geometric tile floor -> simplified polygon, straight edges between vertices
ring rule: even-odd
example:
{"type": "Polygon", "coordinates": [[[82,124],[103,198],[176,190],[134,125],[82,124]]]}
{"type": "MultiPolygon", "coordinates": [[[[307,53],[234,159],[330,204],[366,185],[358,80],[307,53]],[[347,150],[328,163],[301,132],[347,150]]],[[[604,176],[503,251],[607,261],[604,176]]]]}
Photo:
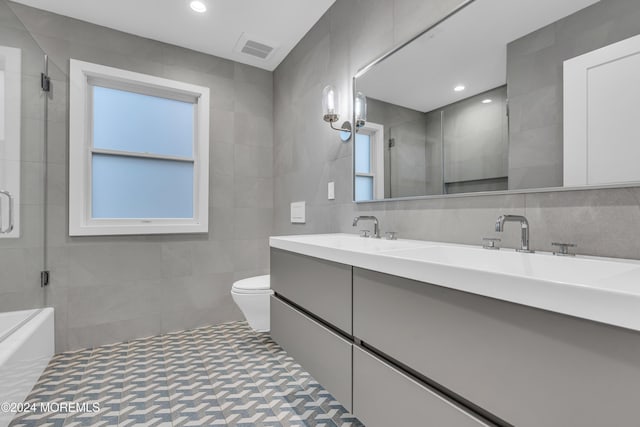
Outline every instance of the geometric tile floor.
{"type": "Polygon", "coordinates": [[[70,411],[63,408],[57,412],[36,412],[17,414],[10,426],[300,426],[363,426],[360,422],[348,412],[266,334],[253,332],[245,321],[207,327],[55,355],[25,402],[73,402],[77,406],[70,411]],[[82,403],[87,409],[94,401],[99,403],[99,412],[83,412],[82,403]]]}

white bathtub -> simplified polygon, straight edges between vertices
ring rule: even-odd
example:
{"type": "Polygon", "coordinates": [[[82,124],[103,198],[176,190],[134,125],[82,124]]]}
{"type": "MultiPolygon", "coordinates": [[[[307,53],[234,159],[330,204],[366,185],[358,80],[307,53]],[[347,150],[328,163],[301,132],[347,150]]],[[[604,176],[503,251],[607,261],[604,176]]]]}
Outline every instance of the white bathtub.
{"type": "MultiPolygon", "coordinates": [[[[28,310],[0,313],[0,405],[4,402],[23,402],[39,378],[54,353],[54,308],[43,308],[45,309],[28,310]]],[[[7,426],[15,414],[0,411],[0,427],[7,426]]]]}

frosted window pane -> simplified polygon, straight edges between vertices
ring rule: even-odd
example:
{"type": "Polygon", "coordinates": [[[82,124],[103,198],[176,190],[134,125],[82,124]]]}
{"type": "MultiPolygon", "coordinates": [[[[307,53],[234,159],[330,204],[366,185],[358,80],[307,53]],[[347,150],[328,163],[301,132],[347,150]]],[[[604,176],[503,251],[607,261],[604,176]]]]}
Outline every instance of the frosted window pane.
{"type": "Polygon", "coordinates": [[[194,104],[185,102],[113,89],[93,86],[93,143],[95,148],[187,157],[193,157],[194,127],[194,104]]]}
{"type": "Polygon", "coordinates": [[[92,218],[193,218],[194,164],[186,162],[94,154],[92,160],[92,218]]]}
{"type": "Polygon", "coordinates": [[[357,176],[355,183],[355,201],[373,200],[373,177],[365,177],[357,176]]]}
{"type": "Polygon", "coordinates": [[[355,153],[355,169],[356,173],[371,173],[371,151],[370,136],[363,134],[356,134],[355,153]]]}

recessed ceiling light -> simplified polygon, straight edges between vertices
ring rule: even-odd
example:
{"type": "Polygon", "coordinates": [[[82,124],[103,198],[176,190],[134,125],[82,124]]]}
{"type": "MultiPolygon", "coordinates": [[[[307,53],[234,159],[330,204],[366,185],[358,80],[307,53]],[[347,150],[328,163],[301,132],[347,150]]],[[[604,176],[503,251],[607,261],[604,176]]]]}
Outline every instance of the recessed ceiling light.
{"type": "Polygon", "coordinates": [[[195,0],[190,3],[190,5],[191,9],[195,11],[200,13],[204,13],[207,9],[206,5],[202,2],[197,0],[195,0]]]}
{"type": "Polygon", "coordinates": [[[492,99],[485,99],[481,102],[484,104],[488,104],[492,102],[492,99]]]}
{"type": "Polygon", "coordinates": [[[465,86],[463,85],[459,85],[454,88],[454,91],[459,92],[463,91],[465,90],[465,86]]]}

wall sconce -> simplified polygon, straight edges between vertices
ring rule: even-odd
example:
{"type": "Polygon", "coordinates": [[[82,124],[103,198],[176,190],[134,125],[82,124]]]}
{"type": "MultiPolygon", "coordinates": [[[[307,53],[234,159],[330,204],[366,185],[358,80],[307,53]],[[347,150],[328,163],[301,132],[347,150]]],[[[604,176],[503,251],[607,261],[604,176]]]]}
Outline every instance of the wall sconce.
{"type": "MultiPolygon", "coordinates": [[[[330,127],[335,130],[341,132],[340,137],[343,142],[350,141],[352,130],[351,124],[348,120],[344,122],[339,129],[332,125],[339,120],[340,116],[338,112],[338,107],[340,104],[340,96],[333,86],[329,85],[324,88],[322,95],[323,119],[330,124],[330,127]]],[[[355,120],[357,129],[366,123],[366,98],[362,93],[358,92],[355,98],[355,120]]]]}

